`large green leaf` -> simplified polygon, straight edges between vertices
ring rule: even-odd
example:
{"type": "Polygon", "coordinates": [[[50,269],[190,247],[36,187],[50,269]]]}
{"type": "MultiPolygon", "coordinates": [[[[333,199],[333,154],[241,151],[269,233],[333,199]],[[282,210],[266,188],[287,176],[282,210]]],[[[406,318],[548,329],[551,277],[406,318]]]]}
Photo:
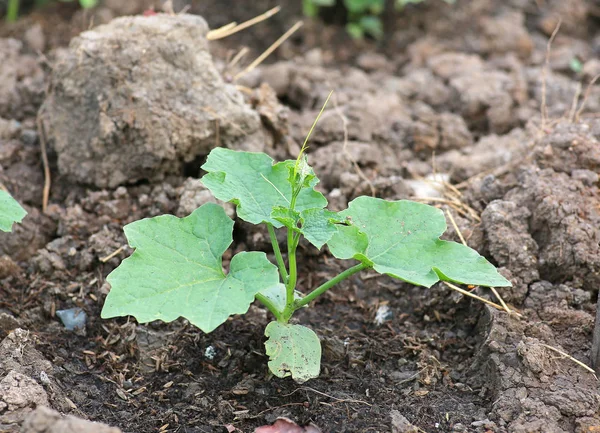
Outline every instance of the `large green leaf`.
{"type": "Polygon", "coordinates": [[[7,232],[11,232],[12,230],[13,223],[17,222],[21,222],[27,213],[19,204],[17,201],[12,198],[8,192],[0,189],[0,230],[7,232]]]}
{"type": "Polygon", "coordinates": [[[222,271],[222,256],[232,241],[233,222],[219,205],[209,203],[202,206],[187,217],[182,218],[166,215],[134,222],[124,227],[129,244],[136,249],[132,256],[125,260],[107,278],[111,288],[102,311],[103,318],[127,315],[133,315],[141,322],[156,320],[171,321],[182,316],[205,332],[211,332],[231,315],[246,313],[258,292],[278,284],[279,276],[276,266],[271,263],[262,252],[240,252],[231,259],[229,275],[222,271]]]}
{"type": "Polygon", "coordinates": [[[401,279],[414,284],[429,287],[441,280],[459,283],[486,286],[511,286],[510,282],[500,275],[494,266],[472,249],[460,244],[439,239],[446,229],[445,217],[439,209],[423,204],[405,200],[397,201],[389,201],[368,197],[359,197],[351,202],[347,210],[340,212],[340,216],[347,217],[352,221],[353,226],[338,226],[338,231],[327,244],[335,257],[342,259],[354,258],[374,268],[377,272],[401,279]]]}
{"type": "MultiPolygon", "coordinates": [[[[256,224],[268,222],[279,228],[282,224],[270,216],[274,206],[290,207],[292,188],[289,182],[290,171],[297,162],[292,160],[284,161],[273,165],[274,160],[264,153],[258,153],[235,151],[223,148],[215,148],[211,152],[202,168],[208,172],[202,179],[203,183],[213,194],[217,198],[223,201],[236,203],[237,207],[237,215],[244,220],[256,224]]],[[[306,209],[317,208],[323,208],[327,205],[327,201],[321,193],[314,190],[314,186],[319,182],[315,176],[311,181],[309,188],[304,188],[300,193],[296,201],[295,210],[300,212],[306,209]]]]}
{"type": "Polygon", "coordinates": [[[266,353],[270,358],[268,365],[271,372],[278,377],[286,377],[291,375],[295,381],[301,383],[318,376],[320,371],[321,349],[320,341],[317,335],[309,328],[299,325],[278,323],[274,321],[268,324],[265,330],[265,336],[269,338],[265,343],[266,353]]]}

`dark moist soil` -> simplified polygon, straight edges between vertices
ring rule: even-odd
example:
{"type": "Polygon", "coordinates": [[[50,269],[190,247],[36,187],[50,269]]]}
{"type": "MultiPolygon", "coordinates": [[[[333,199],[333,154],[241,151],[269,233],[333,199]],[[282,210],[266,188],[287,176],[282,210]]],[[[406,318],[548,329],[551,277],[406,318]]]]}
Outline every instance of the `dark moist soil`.
{"type": "MultiPolygon", "coordinates": [[[[19,349],[21,364],[14,364],[7,339],[0,348],[0,380],[14,369],[42,384],[54,409],[121,428],[125,432],[201,432],[250,431],[283,415],[302,425],[312,422],[324,432],[410,432],[401,418],[425,432],[600,432],[600,399],[595,376],[547,347],[554,347],[589,365],[600,265],[600,197],[597,190],[600,167],[600,92],[592,88],[580,113],[572,100],[583,101],[589,81],[600,72],[600,10],[596,1],[459,1],[453,6],[433,0],[409,7],[395,18],[386,17],[385,40],[352,42],[341,27],[311,21],[276,53],[266,65],[243,78],[242,84],[254,92],[253,102],[271,139],[267,151],[278,158],[293,158],[330,89],[336,90],[333,103],[315,131],[309,155],[333,209],[342,210],[354,196],[373,193],[388,200],[416,197],[451,212],[468,244],[490,259],[514,285],[500,293],[517,314],[510,315],[459,294],[440,284],[428,290],[369,273],[353,276],[294,317],[315,330],[323,342],[322,376],[303,385],[268,375],[263,331],[270,318],[262,308],[253,305],[245,317],[234,317],[208,336],[181,319],[172,323],[137,324],[134,319],[100,320],[100,311],[109,287],[104,278],[130,253],[121,226],[137,219],[168,213],[184,216],[194,208],[203,155],[159,178],[107,189],[78,184],[59,171],[56,154],[50,142],[51,194],[47,214],[41,212],[43,177],[36,114],[45,97],[53,62],[58,61],[70,39],[84,29],[123,14],[140,14],[154,2],[142,1],[111,3],[85,14],[72,5],[59,4],[24,15],[16,24],[0,24],[0,56],[3,60],[0,88],[0,181],[26,207],[30,215],[10,234],[0,234],[0,340],[19,327],[30,333],[19,349]],[[56,317],[56,310],[80,306],[88,316],[85,331],[68,332],[56,317]],[[422,179],[443,172],[452,185],[442,194],[422,179]],[[544,72],[546,44],[560,17],[561,25],[544,72]]],[[[301,17],[300,1],[288,2],[273,20],[211,45],[216,64],[226,77],[232,74],[224,65],[245,44],[256,55],[301,17]]],[[[202,14],[212,28],[253,17],[276,4],[270,1],[250,2],[194,1],[189,13],[202,14]]],[[[299,289],[310,290],[347,267],[326,254],[303,249],[299,289]]],[[[256,249],[271,253],[266,234],[239,222],[235,229],[233,250],[256,249]]],[[[10,424],[0,402],[0,430],[19,431],[19,422],[10,424]]],[[[477,294],[496,302],[489,290],[472,289],[477,294]]],[[[460,240],[450,221],[447,239],[460,240]]]]}

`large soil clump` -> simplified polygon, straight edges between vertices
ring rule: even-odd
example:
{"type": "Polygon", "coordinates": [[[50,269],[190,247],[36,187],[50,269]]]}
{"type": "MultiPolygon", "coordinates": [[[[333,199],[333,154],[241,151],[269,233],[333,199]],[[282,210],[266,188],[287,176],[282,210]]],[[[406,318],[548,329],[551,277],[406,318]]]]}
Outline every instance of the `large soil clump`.
{"type": "Polygon", "coordinates": [[[145,179],[155,179],[176,171],[185,163],[193,161],[198,155],[205,154],[220,141],[221,146],[235,146],[249,150],[261,150],[263,144],[259,115],[248,106],[234,86],[224,82],[213,63],[205,36],[208,30],[206,22],[199,16],[158,14],[151,16],[123,17],[84,33],[73,39],[65,56],[53,70],[49,94],[41,109],[48,137],[57,153],[60,172],[79,182],[104,187],[112,187],[145,179]]]}

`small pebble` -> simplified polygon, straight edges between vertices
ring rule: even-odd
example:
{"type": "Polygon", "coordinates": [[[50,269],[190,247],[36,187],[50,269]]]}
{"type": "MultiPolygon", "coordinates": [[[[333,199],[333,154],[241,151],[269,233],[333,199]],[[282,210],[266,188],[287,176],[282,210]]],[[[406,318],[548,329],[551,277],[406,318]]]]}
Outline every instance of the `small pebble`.
{"type": "Polygon", "coordinates": [[[389,306],[384,304],[384,305],[379,306],[377,310],[374,322],[378,325],[381,325],[386,321],[390,320],[393,316],[393,314],[389,306]]]}
{"type": "Polygon", "coordinates": [[[212,346],[208,346],[205,351],[205,353],[204,355],[207,359],[212,360],[215,358],[216,354],[216,349],[212,346]]]}
{"type": "Polygon", "coordinates": [[[65,310],[57,310],[56,314],[60,319],[64,325],[67,330],[72,331],[78,329],[84,329],[86,324],[87,316],[85,312],[81,308],[75,307],[77,308],[73,308],[65,310]]]}

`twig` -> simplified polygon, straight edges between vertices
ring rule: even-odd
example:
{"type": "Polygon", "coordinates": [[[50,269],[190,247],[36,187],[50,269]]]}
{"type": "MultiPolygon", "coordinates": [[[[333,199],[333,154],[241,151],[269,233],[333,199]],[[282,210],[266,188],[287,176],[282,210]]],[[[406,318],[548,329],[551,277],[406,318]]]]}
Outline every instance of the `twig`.
{"type": "Polygon", "coordinates": [[[573,99],[568,118],[569,122],[574,122],[577,107],[582,88],[581,82],[580,81],[577,85],[575,93],[573,99]]]}
{"type": "Polygon", "coordinates": [[[114,251],[110,254],[104,257],[100,258],[99,259],[100,262],[105,263],[107,262],[122,252],[126,246],[127,245],[123,245],[116,250],[114,251]]]}
{"type": "Polygon", "coordinates": [[[450,211],[447,208],[446,212],[451,223],[454,229],[461,241],[464,246],[468,246],[461,232],[452,215],[450,211]]]}
{"type": "Polygon", "coordinates": [[[43,200],[42,203],[42,212],[45,213],[47,212],[49,197],[51,185],[51,175],[50,171],[48,158],[47,153],[46,138],[45,131],[40,112],[37,117],[37,121],[38,133],[40,142],[42,159],[44,174],[43,200]]]}
{"type": "Polygon", "coordinates": [[[214,35],[219,33],[220,32],[225,32],[233,28],[237,25],[237,22],[232,22],[216,29],[210,30],[207,34],[207,38],[208,40],[208,35],[214,35]]]}
{"type": "MultiPolygon", "coordinates": [[[[468,246],[462,234],[451,213],[448,209],[446,212],[450,220],[450,221],[454,228],[463,245],[468,246]]],[[[490,287],[491,290],[496,297],[499,301],[502,307],[509,315],[512,314],[512,310],[509,308],[500,295],[494,287],[490,287]]]]}
{"type": "Polygon", "coordinates": [[[448,182],[447,183],[444,179],[440,182],[442,183],[444,187],[449,189],[459,198],[463,196],[462,192],[456,187],[448,182]]]}
{"type": "Polygon", "coordinates": [[[411,200],[417,201],[430,202],[436,202],[449,205],[453,207],[457,212],[466,217],[470,217],[480,223],[481,219],[475,210],[469,206],[459,201],[455,200],[451,200],[446,198],[434,197],[411,197],[411,200]]]}
{"type": "Polygon", "coordinates": [[[242,76],[248,73],[258,66],[264,60],[276,49],[292,35],[296,31],[303,25],[303,21],[299,21],[293,26],[260,55],[249,65],[245,69],[234,76],[234,81],[238,80],[242,76]]]}
{"type": "Polygon", "coordinates": [[[242,47],[239,51],[231,60],[227,65],[227,69],[229,70],[235,66],[249,51],[250,50],[246,47],[242,47]]]}
{"type": "Polygon", "coordinates": [[[358,403],[363,404],[369,406],[373,406],[369,403],[361,400],[347,399],[341,399],[327,394],[312,388],[308,387],[300,387],[288,394],[284,395],[283,396],[283,397],[287,397],[292,395],[298,391],[302,390],[309,391],[313,392],[320,395],[334,400],[338,402],[354,403],[358,403]]]}
{"type": "Polygon", "coordinates": [[[551,46],[560,28],[561,24],[561,18],[559,18],[558,22],[547,43],[545,60],[545,64],[542,70],[542,84],[541,111],[541,128],[543,131],[546,125],[547,115],[547,109],[546,96],[547,92],[546,85],[546,80],[548,71],[550,64],[550,56],[551,46]]]}
{"type": "Polygon", "coordinates": [[[592,374],[597,381],[598,379],[594,370],[580,361],[571,356],[563,351],[560,350],[554,347],[550,346],[546,344],[540,343],[540,345],[555,352],[572,361],[586,370],[592,374]]]}
{"type": "Polygon", "coordinates": [[[494,287],[490,287],[491,290],[499,301],[504,309],[509,315],[513,313],[513,312],[508,306],[500,295],[494,287]]]}
{"type": "MultiPolygon", "coordinates": [[[[457,286],[453,284],[448,282],[444,282],[448,287],[462,294],[473,298],[485,303],[501,311],[507,311],[502,306],[495,303],[486,299],[476,295],[457,286]]],[[[511,311],[511,313],[520,317],[522,316],[519,312],[511,311]]]]}
{"type": "Polygon", "coordinates": [[[575,121],[578,122],[581,115],[584,109],[588,99],[591,93],[591,90],[594,85],[599,78],[600,80],[600,74],[597,75],[593,77],[593,78],[588,85],[586,89],[582,103],[575,116],[575,121]]]}
{"type": "Polygon", "coordinates": [[[230,27],[227,26],[208,32],[207,37],[208,40],[215,40],[227,37],[233,34],[252,26],[265,20],[269,18],[279,12],[281,6],[277,6],[256,17],[237,25],[230,27]]]}

